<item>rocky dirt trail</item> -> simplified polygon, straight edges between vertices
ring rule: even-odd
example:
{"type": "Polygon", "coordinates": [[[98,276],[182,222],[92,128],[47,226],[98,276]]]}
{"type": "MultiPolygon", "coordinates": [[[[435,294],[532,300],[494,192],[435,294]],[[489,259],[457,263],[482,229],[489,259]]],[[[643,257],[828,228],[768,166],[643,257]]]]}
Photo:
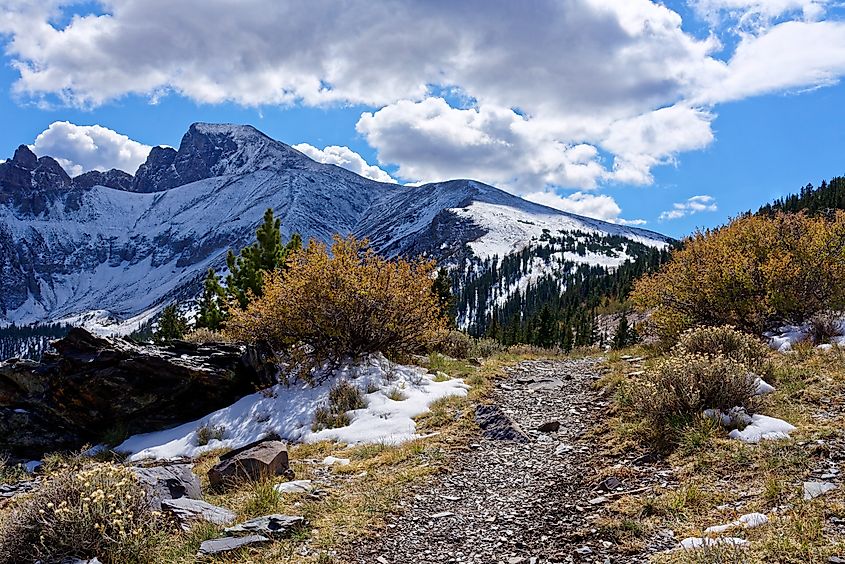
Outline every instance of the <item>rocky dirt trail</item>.
{"type": "MultiPolygon", "coordinates": [[[[597,439],[587,432],[606,411],[608,403],[590,386],[600,373],[600,358],[563,360],[526,361],[507,369],[507,377],[497,383],[492,405],[477,407],[476,418],[484,435],[454,461],[451,472],[412,494],[403,504],[402,513],[391,517],[387,531],[369,544],[358,548],[350,561],[386,564],[436,563],[477,563],[534,564],[577,562],[645,562],[648,557],[617,553],[615,544],[602,538],[597,524],[605,505],[620,493],[638,486],[612,477],[602,480],[596,467],[597,439]]],[[[674,546],[672,538],[651,542],[650,552],[674,546]]]]}

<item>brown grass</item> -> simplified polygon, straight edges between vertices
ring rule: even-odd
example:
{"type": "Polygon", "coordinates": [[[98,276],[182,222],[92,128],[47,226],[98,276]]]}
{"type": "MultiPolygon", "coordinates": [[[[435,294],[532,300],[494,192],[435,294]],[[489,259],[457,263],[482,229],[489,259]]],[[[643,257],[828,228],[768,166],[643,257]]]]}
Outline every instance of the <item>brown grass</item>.
{"type": "MultiPolygon", "coordinates": [[[[797,354],[779,355],[773,360],[770,379],[777,391],[763,398],[760,411],[787,420],[799,427],[790,439],[750,445],[727,439],[724,431],[698,419],[679,438],[679,446],[664,461],[680,485],[676,488],[657,488],[635,495],[624,496],[610,506],[611,514],[602,521],[602,526],[624,551],[637,552],[656,531],[667,528],[673,530],[677,539],[701,535],[706,527],[730,522],[741,514],[758,511],[771,517],[770,524],[757,529],[740,531],[738,535],[752,542],[748,549],[714,548],[702,551],[678,551],[655,556],[655,562],[678,563],[745,562],[752,563],[826,563],[829,556],[845,553],[845,539],[827,524],[830,517],[845,515],[845,495],[841,487],[816,500],[804,502],[801,486],[827,454],[831,439],[839,436],[845,422],[845,355],[840,351],[825,352],[809,349],[797,354]],[[718,510],[724,503],[735,509],[718,510]]],[[[617,355],[610,355],[607,372],[597,386],[616,399],[612,416],[605,424],[599,437],[608,455],[648,447],[639,442],[642,436],[636,432],[640,424],[619,394],[625,383],[637,377],[625,376],[633,369],[617,355]]]]}

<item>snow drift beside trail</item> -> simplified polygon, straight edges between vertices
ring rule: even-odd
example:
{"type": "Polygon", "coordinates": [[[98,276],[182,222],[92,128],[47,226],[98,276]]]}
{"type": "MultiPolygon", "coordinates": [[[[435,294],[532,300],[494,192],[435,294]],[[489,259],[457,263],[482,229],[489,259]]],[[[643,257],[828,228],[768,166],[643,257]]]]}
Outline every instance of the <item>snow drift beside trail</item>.
{"type": "Polygon", "coordinates": [[[200,419],[167,430],[131,436],[114,450],[131,454],[130,460],[170,458],[180,456],[194,457],[204,452],[222,448],[234,449],[274,433],[291,442],[313,442],[331,440],[349,444],[368,443],[398,444],[418,437],[414,418],[427,412],[432,402],[451,396],[466,396],[469,388],[460,378],[438,382],[422,368],[391,363],[381,355],[373,355],[361,363],[344,366],[332,372],[318,387],[301,382],[288,387],[281,384],[245,397],[230,406],[214,412],[200,419]],[[329,390],[340,381],[346,381],[360,389],[366,404],[365,408],[347,412],[352,422],[347,426],[313,432],[312,426],[316,409],[328,404],[329,390]],[[223,439],[211,439],[206,445],[198,444],[198,429],[205,427],[223,429],[223,439]],[[402,396],[402,401],[387,396],[402,396]]]}

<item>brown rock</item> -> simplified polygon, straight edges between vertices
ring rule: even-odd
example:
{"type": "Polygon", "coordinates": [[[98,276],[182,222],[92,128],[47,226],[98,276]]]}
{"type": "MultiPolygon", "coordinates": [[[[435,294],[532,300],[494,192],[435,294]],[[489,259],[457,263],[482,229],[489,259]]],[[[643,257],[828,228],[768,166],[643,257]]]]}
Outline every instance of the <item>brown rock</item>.
{"type": "Polygon", "coordinates": [[[222,489],[233,483],[245,480],[253,481],[266,477],[276,476],[284,474],[291,475],[286,444],[274,437],[253,443],[232,451],[222,456],[220,462],[208,471],[209,482],[213,488],[222,489]]]}
{"type": "Polygon", "coordinates": [[[537,427],[537,430],[544,433],[557,432],[560,427],[560,421],[549,421],[544,423],[537,427]]]}

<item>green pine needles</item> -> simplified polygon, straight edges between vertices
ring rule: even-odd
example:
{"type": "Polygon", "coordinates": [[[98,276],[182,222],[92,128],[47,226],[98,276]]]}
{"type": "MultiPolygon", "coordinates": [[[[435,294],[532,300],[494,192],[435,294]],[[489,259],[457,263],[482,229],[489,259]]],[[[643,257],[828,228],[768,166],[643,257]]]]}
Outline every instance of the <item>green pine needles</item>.
{"type": "Polygon", "coordinates": [[[253,298],[263,296],[264,273],[285,269],[289,256],[302,248],[302,238],[298,233],[294,233],[286,244],[281,236],[280,219],[274,217],[273,209],[268,208],[264,215],[263,221],[256,231],[256,241],[243,249],[236,255],[231,249],[226,256],[229,273],[226,278],[226,288],[223,287],[217,274],[213,269],[209,269],[204,284],[203,294],[200,299],[196,326],[217,331],[222,328],[229,316],[229,303],[244,310],[253,298]]]}

